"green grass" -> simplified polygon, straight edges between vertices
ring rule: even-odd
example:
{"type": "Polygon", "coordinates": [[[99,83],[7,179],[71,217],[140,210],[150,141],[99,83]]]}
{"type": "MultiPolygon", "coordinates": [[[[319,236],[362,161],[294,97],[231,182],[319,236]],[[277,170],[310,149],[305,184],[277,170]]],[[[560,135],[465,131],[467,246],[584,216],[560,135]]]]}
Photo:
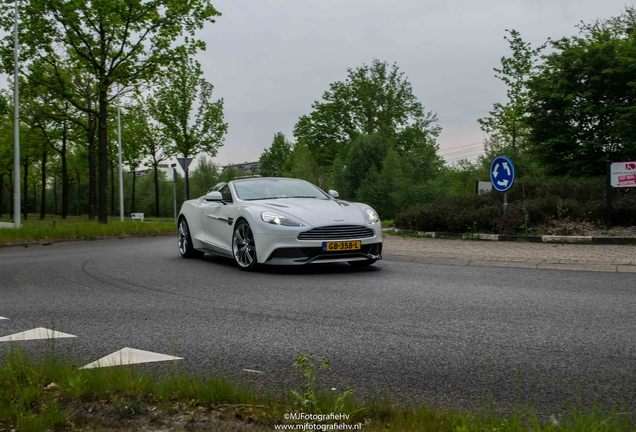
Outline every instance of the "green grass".
{"type": "MultiPolygon", "coordinates": [[[[21,229],[0,228],[0,244],[15,244],[35,242],[48,242],[64,240],[92,239],[152,235],[176,233],[176,225],[172,218],[160,219],[147,219],[143,222],[126,219],[123,223],[117,218],[110,218],[107,224],[100,224],[95,221],[90,221],[87,217],[71,216],[64,219],[57,217],[50,217],[40,220],[34,216],[30,216],[27,220],[23,220],[21,229]]],[[[5,219],[0,221],[9,222],[5,219]]]]}
{"type": "Polygon", "coordinates": [[[385,228],[391,228],[395,227],[395,225],[394,220],[390,219],[391,220],[382,220],[381,223],[382,227],[385,228]]]}
{"type": "MultiPolygon", "coordinates": [[[[83,371],[68,362],[58,360],[53,356],[36,363],[30,361],[24,354],[12,350],[0,365],[0,429],[15,429],[21,431],[63,430],[134,430],[139,428],[144,419],[162,413],[164,425],[185,417],[193,430],[244,430],[249,422],[250,431],[271,430],[275,424],[284,423],[283,414],[303,410],[307,413],[346,413],[352,416],[347,422],[351,424],[363,423],[365,431],[531,432],[585,432],[636,431],[636,413],[594,411],[573,411],[562,415],[557,419],[541,419],[528,411],[520,411],[504,417],[489,412],[472,413],[455,410],[437,410],[425,407],[405,408],[388,402],[366,404],[338,394],[317,394],[310,410],[304,409],[291,392],[281,392],[276,396],[257,391],[222,379],[206,379],[187,375],[175,370],[160,379],[131,367],[117,367],[83,371]],[[221,429],[217,421],[223,421],[225,426],[221,429]]],[[[183,428],[173,424],[170,430],[183,428]]]]}

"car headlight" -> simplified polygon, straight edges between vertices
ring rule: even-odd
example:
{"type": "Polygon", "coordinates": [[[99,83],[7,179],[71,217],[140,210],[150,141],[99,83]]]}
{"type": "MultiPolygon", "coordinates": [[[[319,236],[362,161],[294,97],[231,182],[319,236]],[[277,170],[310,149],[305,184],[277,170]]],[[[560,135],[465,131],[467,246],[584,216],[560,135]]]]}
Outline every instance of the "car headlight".
{"type": "Polygon", "coordinates": [[[368,207],[365,211],[367,218],[367,220],[370,224],[374,224],[380,221],[380,219],[378,215],[373,209],[369,208],[368,207]]]}
{"type": "Polygon", "coordinates": [[[262,212],[261,217],[264,222],[277,225],[296,227],[302,226],[304,225],[295,220],[291,218],[274,213],[270,212],[262,212]]]}

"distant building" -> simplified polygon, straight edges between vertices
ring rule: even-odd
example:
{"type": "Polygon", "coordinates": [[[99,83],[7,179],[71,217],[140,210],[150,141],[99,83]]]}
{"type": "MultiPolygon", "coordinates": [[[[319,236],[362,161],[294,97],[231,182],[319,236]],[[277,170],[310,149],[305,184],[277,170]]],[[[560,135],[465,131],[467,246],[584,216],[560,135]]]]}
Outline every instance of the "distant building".
{"type": "Polygon", "coordinates": [[[237,171],[238,176],[250,176],[259,175],[260,164],[257,160],[256,162],[246,162],[237,164],[233,164],[229,165],[223,167],[223,172],[229,169],[233,169],[237,171]]]}

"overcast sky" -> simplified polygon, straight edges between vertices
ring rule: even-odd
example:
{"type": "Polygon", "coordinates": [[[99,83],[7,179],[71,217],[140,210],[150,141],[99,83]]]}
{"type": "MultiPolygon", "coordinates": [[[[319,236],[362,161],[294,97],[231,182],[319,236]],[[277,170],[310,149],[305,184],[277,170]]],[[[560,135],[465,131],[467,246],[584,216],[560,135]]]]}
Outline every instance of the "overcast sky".
{"type": "Polygon", "coordinates": [[[264,148],[270,145],[274,132],[281,131],[291,138],[291,131],[299,116],[310,112],[312,101],[319,99],[330,83],[345,78],[347,68],[369,63],[373,58],[397,63],[413,85],[414,92],[427,109],[437,113],[442,131],[439,141],[441,153],[450,161],[479,154],[483,137],[475,119],[486,115],[494,102],[503,100],[505,89],[493,76],[492,68],[499,65],[499,58],[510,53],[503,37],[507,28],[518,29],[526,41],[539,45],[549,37],[555,38],[576,34],[576,24],[620,14],[633,1],[615,0],[458,0],[452,1],[400,0],[218,0],[215,5],[224,14],[198,34],[207,42],[207,50],[199,56],[207,79],[215,85],[215,97],[223,97],[229,132],[215,160],[220,165],[257,160],[264,148]]]}

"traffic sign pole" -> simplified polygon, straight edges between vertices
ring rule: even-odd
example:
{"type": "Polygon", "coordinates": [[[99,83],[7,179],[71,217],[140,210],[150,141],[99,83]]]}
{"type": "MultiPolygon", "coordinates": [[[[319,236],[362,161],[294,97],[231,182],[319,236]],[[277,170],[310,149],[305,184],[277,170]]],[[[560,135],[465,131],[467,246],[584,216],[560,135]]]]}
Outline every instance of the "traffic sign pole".
{"type": "Polygon", "coordinates": [[[606,189],[606,224],[608,228],[611,227],[612,198],[611,170],[611,163],[608,156],[606,167],[607,176],[606,189]]]}
{"type": "Polygon", "coordinates": [[[506,211],[508,204],[507,190],[513,185],[516,175],[514,165],[510,159],[504,156],[499,156],[494,159],[491,164],[490,173],[491,182],[494,189],[503,193],[503,211],[506,211]]]}

